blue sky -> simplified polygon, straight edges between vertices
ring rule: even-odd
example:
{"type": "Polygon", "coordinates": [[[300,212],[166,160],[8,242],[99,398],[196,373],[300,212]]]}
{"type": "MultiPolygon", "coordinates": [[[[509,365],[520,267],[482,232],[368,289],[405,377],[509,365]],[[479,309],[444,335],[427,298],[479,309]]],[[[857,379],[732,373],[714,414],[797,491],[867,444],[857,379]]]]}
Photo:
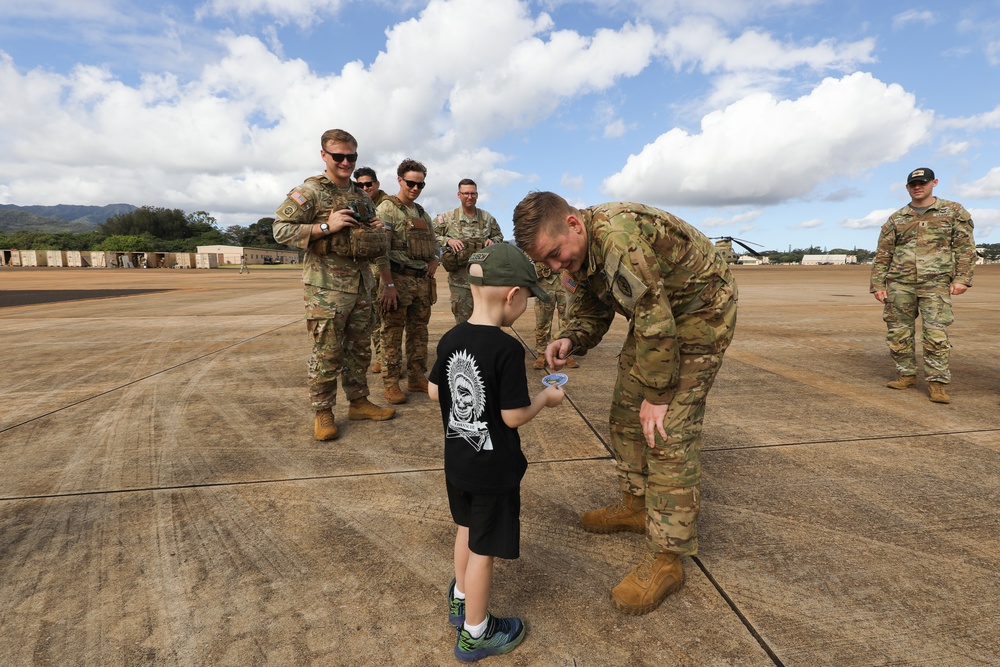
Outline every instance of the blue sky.
{"type": "Polygon", "coordinates": [[[962,202],[974,215],[977,242],[1000,244],[1000,0],[921,4],[896,2],[793,0],[547,0],[432,0],[428,2],[365,0],[219,0],[147,3],[136,0],[2,0],[0,12],[0,204],[130,204],[209,211],[223,227],[269,217],[291,187],[322,169],[317,139],[324,130],[341,126],[360,139],[360,164],[375,167],[386,191],[395,192],[395,167],[404,156],[424,161],[430,171],[421,203],[433,214],[456,207],[457,180],[468,176],[479,182],[480,206],[494,213],[509,238],[512,207],[530,190],[555,190],[577,205],[629,199],[666,208],[712,236],[737,236],[773,249],[811,246],[873,249],[881,222],[909,199],[902,184],[910,169],[929,165],[939,176],[938,196],[962,202]]]}

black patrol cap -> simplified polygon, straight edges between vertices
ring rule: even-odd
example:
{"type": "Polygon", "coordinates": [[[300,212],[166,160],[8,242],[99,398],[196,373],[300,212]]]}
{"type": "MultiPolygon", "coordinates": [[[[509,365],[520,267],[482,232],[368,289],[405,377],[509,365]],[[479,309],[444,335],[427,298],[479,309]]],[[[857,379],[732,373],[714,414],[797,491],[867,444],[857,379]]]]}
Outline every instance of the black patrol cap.
{"type": "Polygon", "coordinates": [[[906,182],[907,185],[917,181],[928,182],[935,180],[935,173],[929,168],[923,167],[911,171],[908,176],[906,182]]]}

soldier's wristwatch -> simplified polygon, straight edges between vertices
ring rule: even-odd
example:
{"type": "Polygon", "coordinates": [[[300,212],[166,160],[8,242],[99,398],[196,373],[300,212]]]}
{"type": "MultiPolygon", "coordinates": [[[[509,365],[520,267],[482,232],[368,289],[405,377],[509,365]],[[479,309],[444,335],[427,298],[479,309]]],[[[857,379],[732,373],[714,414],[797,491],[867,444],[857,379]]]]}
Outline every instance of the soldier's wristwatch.
{"type": "Polygon", "coordinates": [[[330,229],[328,223],[324,222],[319,224],[319,226],[321,230],[325,233],[329,233],[330,229]]]}

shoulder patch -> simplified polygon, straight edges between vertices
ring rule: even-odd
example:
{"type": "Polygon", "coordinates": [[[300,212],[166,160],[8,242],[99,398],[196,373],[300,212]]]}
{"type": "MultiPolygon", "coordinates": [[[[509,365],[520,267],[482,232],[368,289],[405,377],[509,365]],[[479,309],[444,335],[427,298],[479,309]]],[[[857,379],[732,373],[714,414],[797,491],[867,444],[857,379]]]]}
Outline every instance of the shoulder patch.
{"type": "Polygon", "coordinates": [[[307,200],[301,193],[294,189],[288,196],[300,205],[305,205],[307,200]]]}
{"type": "Polygon", "coordinates": [[[605,266],[605,276],[614,297],[627,313],[634,313],[637,300],[645,294],[648,288],[645,284],[630,268],[627,262],[622,261],[622,257],[617,252],[609,252],[605,266]]]}

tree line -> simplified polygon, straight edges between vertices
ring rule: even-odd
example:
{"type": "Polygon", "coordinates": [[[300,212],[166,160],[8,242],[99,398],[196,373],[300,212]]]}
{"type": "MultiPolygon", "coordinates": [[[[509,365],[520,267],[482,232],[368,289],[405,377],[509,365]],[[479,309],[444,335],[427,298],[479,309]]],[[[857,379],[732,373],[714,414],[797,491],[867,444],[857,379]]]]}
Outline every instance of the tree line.
{"type": "Polygon", "coordinates": [[[183,210],[144,206],[129,212],[113,215],[91,232],[43,232],[23,230],[7,233],[0,232],[0,248],[16,248],[26,250],[57,250],[143,252],[196,252],[197,246],[222,245],[280,249],[286,247],[275,242],[271,230],[272,218],[262,218],[246,227],[235,225],[220,230],[216,219],[203,210],[185,214],[183,210]]]}

